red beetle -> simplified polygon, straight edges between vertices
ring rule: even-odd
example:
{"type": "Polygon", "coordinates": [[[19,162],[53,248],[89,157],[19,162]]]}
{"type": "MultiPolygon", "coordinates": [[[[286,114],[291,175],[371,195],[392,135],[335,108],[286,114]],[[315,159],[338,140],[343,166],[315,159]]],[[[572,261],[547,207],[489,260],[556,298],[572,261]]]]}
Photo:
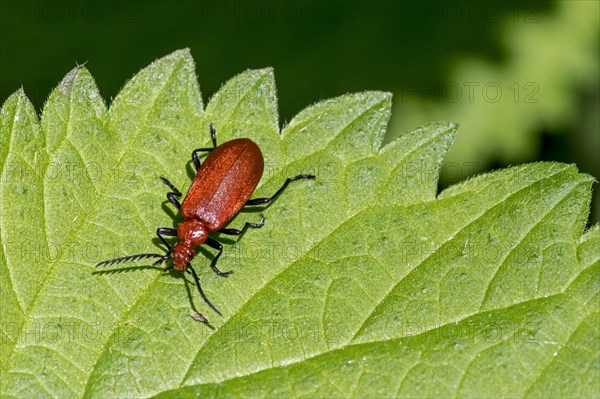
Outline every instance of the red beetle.
{"type": "Polygon", "coordinates": [[[223,251],[222,244],[209,236],[209,232],[217,232],[222,234],[242,236],[249,228],[261,228],[265,220],[262,214],[260,223],[246,223],[241,230],[222,227],[239,212],[243,206],[267,205],[286,189],[290,182],[301,179],[314,179],[315,175],[303,174],[288,178],[272,197],[249,199],[261,179],[264,167],[263,156],[258,146],[250,139],[242,138],[231,140],[217,147],[215,130],[211,123],[210,128],[213,147],[196,149],[192,153],[192,160],[197,173],[181,205],[178,199],[183,194],[164,177],[159,177],[172,191],[167,194],[167,198],[181,213],[185,220],[178,224],[177,228],[157,228],[157,235],[167,248],[166,255],[146,253],[117,258],[98,263],[96,267],[110,264],[149,258],[160,258],[154,263],[155,267],[168,260],[173,260],[172,265],[166,268],[189,272],[193,277],[197,288],[202,298],[216,313],[221,314],[205,295],[201,287],[199,279],[190,262],[197,253],[196,248],[200,245],[205,244],[219,251],[211,263],[211,269],[220,276],[227,277],[234,271],[221,272],[216,264],[223,251]],[[163,236],[175,236],[180,240],[171,246],[163,236]],[[211,152],[201,165],[197,152],[211,152]]]}

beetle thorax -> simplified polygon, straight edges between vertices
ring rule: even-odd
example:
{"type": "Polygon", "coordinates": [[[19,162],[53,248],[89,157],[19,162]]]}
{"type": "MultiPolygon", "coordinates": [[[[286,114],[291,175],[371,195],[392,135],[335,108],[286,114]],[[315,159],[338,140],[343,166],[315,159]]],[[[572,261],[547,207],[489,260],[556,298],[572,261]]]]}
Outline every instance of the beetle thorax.
{"type": "Polygon", "coordinates": [[[177,235],[181,241],[187,241],[194,246],[200,245],[204,243],[208,237],[208,233],[206,228],[204,224],[197,220],[185,220],[178,225],[177,230],[177,235]]]}
{"type": "Polygon", "coordinates": [[[197,220],[186,220],[178,225],[177,230],[178,237],[181,241],[175,244],[173,248],[173,256],[174,268],[177,270],[185,270],[188,264],[196,254],[195,247],[204,243],[208,237],[208,233],[203,223],[197,220]]]}

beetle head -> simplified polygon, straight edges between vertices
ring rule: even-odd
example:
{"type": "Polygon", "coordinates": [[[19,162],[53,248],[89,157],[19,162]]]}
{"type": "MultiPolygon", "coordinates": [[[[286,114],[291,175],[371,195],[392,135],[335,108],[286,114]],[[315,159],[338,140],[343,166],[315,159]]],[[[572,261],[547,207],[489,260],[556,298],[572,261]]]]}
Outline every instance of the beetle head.
{"type": "Polygon", "coordinates": [[[190,241],[180,241],[174,245],[173,250],[172,256],[174,269],[179,270],[185,270],[191,260],[192,260],[196,253],[194,246],[190,241]]]}

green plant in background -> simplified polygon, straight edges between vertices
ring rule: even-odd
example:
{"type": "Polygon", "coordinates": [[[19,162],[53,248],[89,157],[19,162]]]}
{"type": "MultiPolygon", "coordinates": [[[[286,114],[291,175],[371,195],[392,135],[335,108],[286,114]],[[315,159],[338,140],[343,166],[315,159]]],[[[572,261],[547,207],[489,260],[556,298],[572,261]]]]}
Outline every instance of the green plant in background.
{"type": "MultiPolygon", "coordinates": [[[[23,91],[16,92],[3,105],[0,113],[1,221],[0,292],[1,297],[0,388],[2,396],[96,397],[279,396],[293,397],[468,396],[595,396],[599,381],[599,225],[584,233],[593,179],[572,166],[556,163],[535,163],[482,175],[436,193],[441,163],[454,139],[456,126],[451,123],[430,124],[405,133],[381,148],[392,102],[389,93],[363,92],[320,102],[300,112],[280,133],[273,70],[249,70],[229,80],[204,108],[191,55],[183,49],[153,63],[130,80],[107,109],[90,74],[82,66],[71,71],[51,94],[39,119],[23,91]],[[191,149],[208,143],[208,123],[217,125],[221,141],[248,135],[260,145],[266,157],[266,173],[256,195],[268,194],[295,170],[314,172],[319,178],[283,195],[267,213],[267,225],[225,251],[221,268],[237,270],[227,281],[214,275],[200,256],[195,260],[208,294],[225,316],[212,319],[214,330],[189,318],[189,300],[203,307],[190,282],[181,276],[143,269],[126,273],[92,274],[95,261],[148,248],[156,227],[172,223],[159,205],[164,201],[164,187],[157,177],[163,173],[181,188],[190,184],[184,167],[191,149]]],[[[241,213],[230,225],[237,226],[254,215],[241,213]]]]}
{"type": "MultiPolygon", "coordinates": [[[[447,162],[463,166],[442,177],[447,185],[473,173],[482,171],[492,162],[508,164],[536,158],[540,148],[539,136],[543,131],[556,132],[565,131],[580,115],[582,106],[577,102],[580,94],[600,85],[598,72],[600,65],[598,54],[600,28],[599,3],[591,1],[570,2],[558,1],[551,12],[532,12],[508,13],[504,18],[501,37],[506,50],[506,59],[502,65],[470,57],[457,62],[446,82],[405,88],[397,98],[389,138],[423,120],[461,120],[461,133],[448,153],[447,162]]],[[[585,140],[580,152],[584,152],[585,168],[594,173],[600,173],[597,162],[598,140],[598,125],[588,127],[597,138],[585,140]]]]}

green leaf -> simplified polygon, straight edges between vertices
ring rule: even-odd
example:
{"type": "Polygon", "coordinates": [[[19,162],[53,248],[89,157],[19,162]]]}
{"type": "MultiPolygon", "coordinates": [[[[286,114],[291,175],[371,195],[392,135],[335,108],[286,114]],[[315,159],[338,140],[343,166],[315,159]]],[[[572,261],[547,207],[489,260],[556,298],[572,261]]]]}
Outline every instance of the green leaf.
{"type": "MultiPolygon", "coordinates": [[[[351,94],[309,106],[279,132],[273,70],[247,70],[226,83],[204,108],[189,50],[180,50],[153,63],[129,81],[107,109],[89,72],[82,66],[71,71],[48,98],[40,121],[22,90],[13,95],[2,105],[0,133],[1,309],[0,393],[4,397],[230,397],[549,396],[594,396],[600,380],[599,307],[600,228],[595,226],[584,234],[593,179],[572,166],[555,163],[528,164],[479,176],[436,194],[442,161],[455,136],[456,124],[436,122],[406,133],[381,148],[390,114],[390,94],[378,92],[351,94]],[[226,280],[215,275],[201,255],[194,262],[208,296],[225,315],[220,319],[200,300],[187,274],[114,266],[115,272],[93,273],[95,262],[123,255],[158,251],[155,228],[175,226],[160,174],[184,190],[194,175],[188,161],[192,149],[209,145],[208,125],[215,124],[219,143],[244,135],[259,143],[267,166],[256,196],[271,195],[287,177],[301,172],[317,174],[317,181],[297,181],[265,211],[266,226],[227,246],[218,266],[237,272],[226,280]],[[210,319],[213,329],[189,317],[190,302],[210,319]]],[[[259,219],[256,212],[241,212],[229,225],[234,227],[259,219]]]]}

